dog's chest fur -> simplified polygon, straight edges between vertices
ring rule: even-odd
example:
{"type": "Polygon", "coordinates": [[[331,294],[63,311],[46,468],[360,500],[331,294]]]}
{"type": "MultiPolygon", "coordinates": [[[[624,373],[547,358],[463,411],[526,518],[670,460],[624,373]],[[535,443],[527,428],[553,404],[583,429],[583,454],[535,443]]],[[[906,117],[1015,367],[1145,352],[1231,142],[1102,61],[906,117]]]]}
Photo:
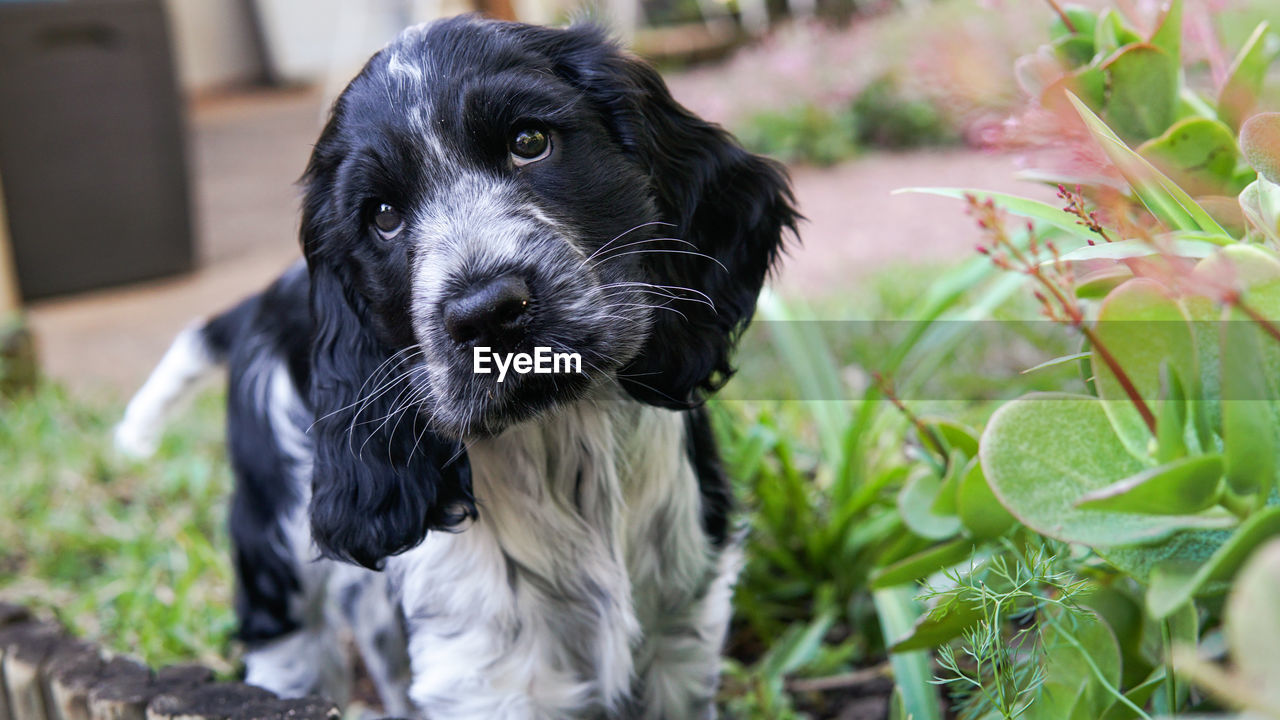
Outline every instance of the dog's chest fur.
{"type": "Polygon", "coordinates": [[[420,546],[390,563],[408,623],[414,682],[410,695],[427,716],[515,718],[610,715],[628,717],[701,717],[709,713],[718,669],[717,653],[727,622],[736,553],[714,551],[702,529],[698,483],[686,452],[685,421],[680,413],[651,408],[609,391],[468,447],[480,519],[456,534],[434,533],[420,546]]]}

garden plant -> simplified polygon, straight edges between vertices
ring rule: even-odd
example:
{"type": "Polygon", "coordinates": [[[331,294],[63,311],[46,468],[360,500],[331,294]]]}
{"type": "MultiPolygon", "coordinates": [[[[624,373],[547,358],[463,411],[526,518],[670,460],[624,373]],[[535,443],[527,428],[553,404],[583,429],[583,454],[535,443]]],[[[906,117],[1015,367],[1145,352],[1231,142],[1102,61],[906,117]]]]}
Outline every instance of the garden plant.
{"type": "MultiPolygon", "coordinates": [[[[820,573],[809,625],[792,625],[754,670],[756,710],[776,717],[796,710],[779,676],[837,665],[845,645],[829,642],[833,623],[867,621],[853,588],[868,580],[896,683],[894,717],[1027,718],[1141,718],[1239,710],[1256,717],[1280,717],[1280,662],[1274,591],[1280,584],[1280,393],[1280,114],[1256,111],[1278,42],[1265,23],[1257,28],[1212,92],[1197,91],[1182,61],[1183,8],[1174,0],[1145,32],[1117,11],[1053,6],[1053,43],[1019,64],[1020,80],[1033,97],[1024,123],[1050,128],[1069,161],[1037,168],[1033,176],[1057,184],[1062,206],[977,190],[925,189],[962,200],[988,238],[978,249],[992,269],[1028,287],[1041,314],[1079,346],[1034,370],[1066,365],[1078,370],[1082,392],[1032,392],[999,403],[980,431],[953,420],[917,415],[885,379],[870,388],[851,423],[816,413],[828,467],[816,473],[825,495],[813,517],[775,516],[773,493],[798,493],[785,446],[775,446],[781,476],[739,466],[740,475],[771,476],[752,485],[765,534],[754,539],[764,574],[820,573]],[[914,435],[915,451],[900,463],[873,429],[885,407],[876,396],[892,399],[914,435]],[[778,537],[793,525],[807,528],[795,538],[778,537]]],[[[985,286],[987,309],[1003,301],[1009,286],[971,265],[949,279],[916,314],[920,327],[879,370],[911,381],[904,357],[947,350],[958,341],[943,317],[978,317],[986,310],[960,298],[959,288],[985,286]]],[[[821,343],[783,336],[793,355],[821,355],[821,343]]],[[[757,599],[786,592],[785,582],[740,601],[749,622],[757,599]]],[[[809,361],[804,368],[820,374],[825,363],[809,361]]]]}

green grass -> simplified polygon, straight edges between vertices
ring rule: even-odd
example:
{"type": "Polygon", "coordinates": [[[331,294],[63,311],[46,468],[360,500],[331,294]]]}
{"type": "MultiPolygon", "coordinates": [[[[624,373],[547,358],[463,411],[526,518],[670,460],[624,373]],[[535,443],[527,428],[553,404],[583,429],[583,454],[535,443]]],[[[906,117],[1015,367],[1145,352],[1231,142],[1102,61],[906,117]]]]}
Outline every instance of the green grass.
{"type": "Polygon", "coordinates": [[[231,605],[232,580],[224,519],[231,480],[222,449],[222,401],[220,392],[205,393],[175,424],[154,460],[136,464],[123,461],[110,450],[110,434],[123,409],[115,402],[73,397],[54,384],[44,383],[34,392],[0,403],[0,464],[7,476],[0,498],[0,596],[52,611],[75,632],[158,665],[198,661],[226,674],[234,668],[234,654],[228,640],[234,621],[231,605]]]}

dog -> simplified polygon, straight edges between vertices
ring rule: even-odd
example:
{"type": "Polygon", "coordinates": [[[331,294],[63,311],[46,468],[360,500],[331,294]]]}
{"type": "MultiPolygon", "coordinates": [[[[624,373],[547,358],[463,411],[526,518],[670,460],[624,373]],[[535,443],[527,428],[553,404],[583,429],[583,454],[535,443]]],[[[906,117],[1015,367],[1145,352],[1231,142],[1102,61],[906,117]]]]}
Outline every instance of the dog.
{"type": "Polygon", "coordinates": [[[800,221],[783,167],[743,150],[726,132],[678,105],[657,73],[590,25],[558,29],[462,17],[410,28],[372,58],[336,100],[302,177],[301,261],[262,293],[182,332],[125,411],[116,444],[134,456],[149,453],[172,406],[201,377],[228,366],[228,443],[236,484],[229,515],[237,583],[238,637],[246,643],[246,681],[288,697],[316,693],[346,698],[344,636],[353,640],[390,714],[433,719],[711,718],[739,558],[729,492],[703,402],[731,376],[730,351],[754,312],[758,293],[800,221]],[[516,354],[547,348],[581,359],[575,371],[475,373],[478,351],[516,354]]]}

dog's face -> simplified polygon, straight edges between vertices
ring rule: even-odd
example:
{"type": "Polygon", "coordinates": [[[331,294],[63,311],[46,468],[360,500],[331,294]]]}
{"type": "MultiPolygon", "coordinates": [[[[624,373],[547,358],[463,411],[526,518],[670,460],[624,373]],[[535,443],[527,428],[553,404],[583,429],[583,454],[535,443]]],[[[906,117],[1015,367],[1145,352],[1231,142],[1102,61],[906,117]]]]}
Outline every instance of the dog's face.
{"type": "Polygon", "coordinates": [[[658,287],[642,261],[645,254],[689,249],[671,238],[673,227],[662,222],[643,168],[627,155],[611,131],[606,112],[556,71],[555,63],[509,26],[464,22],[413,29],[373,59],[343,95],[317,153],[331,153],[332,174],[323,187],[341,224],[308,251],[330,255],[348,270],[381,342],[399,356],[370,384],[404,373],[413,389],[401,401],[413,404],[433,430],[454,437],[496,433],[552,404],[576,398],[592,383],[608,378],[636,356],[650,332],[653,312],[678,312],[699,296],[658,287]],[[474,372],[476,347],[495,353],[532,353],[537,348],[580,355],[582,373],[506,374],[474,372]]]}
{"type": "Polygon", "coordinates": [[[692,116],[672,100],[656,73],[588,28],[559,30],[462,18],[411,29],[373,58],[339,98],[305,175],[303,243],[312,277],[312,308],[317,325],[310,399],[319,418],[313,523],[322,546],[334,554],[367,564],[419,541],[427,528],[447,525],[473,511],[454,441],[495,434],[556,404],[575,400],[596,383],[618,382],[640,401],[671,407],[694,406],[730,374],[728,355],[736,335],[749,319],[762,282],[795,218],[784,174],[774,164],[744,152],[723,131],[692,116]],[[396,493],[410,492],[426,473],[429,496],[394,523],[389,537],[326,537],[315,504],[372,500],[374,475],[392,473],[396,493]],[[582,372],[476,374],[477,347],[497,353],[577,353],[582,372]],[[388,450],[357,457],[349,448],[367,445],[388,450]]]}

